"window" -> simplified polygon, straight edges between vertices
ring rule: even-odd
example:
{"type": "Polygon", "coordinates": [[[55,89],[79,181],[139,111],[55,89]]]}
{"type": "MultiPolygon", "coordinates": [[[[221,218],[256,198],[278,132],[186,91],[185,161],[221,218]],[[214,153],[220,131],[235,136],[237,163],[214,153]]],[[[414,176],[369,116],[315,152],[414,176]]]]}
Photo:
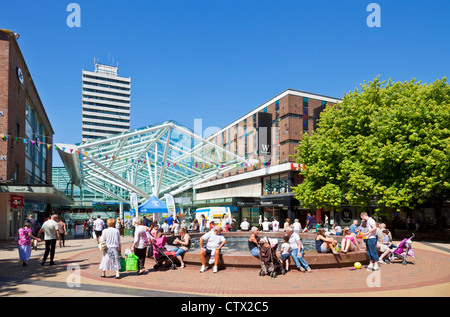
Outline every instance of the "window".
{"type": "Polygon", "coordinates": [[[308,131],[308,127],[309,125],[308,120],[309,106],[309,102],[308,98],[303,97],[303,131],[306,132],[308,131]]]}
{"type": "MultiPolygon", "coordinates": [[[[47,151],[46,144],[47,134],[44,125],[41,121],[38,114],[34,108],[30,100],[27,97],[26,106],[25,134],[24,138],[35,142],[33,146],[29,140],[25,145],[25,179],[28,184],[35,184],[45,183],[46,177],[45,172],[46,174],[47,151]]],[[[20,127],[18,124],[18,128],[20,131],[20,127]]],[[[20,137],[19,132],[17,136],[20,137]]]]}
{"type": "Polygon", "coordinates": [[[263,195],[272,195],[289,193],[291,191],[290,189],[291,183],[289,179],[289,175],[288,173],[284,173],[282,174],[278,174],[264,177],[263,182],[263,195]]]}

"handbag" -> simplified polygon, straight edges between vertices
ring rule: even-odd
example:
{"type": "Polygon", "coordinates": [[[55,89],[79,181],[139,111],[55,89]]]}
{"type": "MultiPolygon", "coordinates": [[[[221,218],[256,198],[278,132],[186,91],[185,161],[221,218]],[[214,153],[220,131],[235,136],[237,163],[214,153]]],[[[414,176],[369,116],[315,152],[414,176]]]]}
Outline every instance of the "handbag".
{"type": "Polygon", "coordinates": [[[107,247],[106,246],[106,242],[102,242],[98,244],[98,246],[99,250],[104,251],[105,251],[107,247]]]}
{"type": "Polygon", "coordinates": [[[133,253],[130,254],[128,254],[126,260],[126,271],[138,271],[138,259],[140,258],[133,253]]]}

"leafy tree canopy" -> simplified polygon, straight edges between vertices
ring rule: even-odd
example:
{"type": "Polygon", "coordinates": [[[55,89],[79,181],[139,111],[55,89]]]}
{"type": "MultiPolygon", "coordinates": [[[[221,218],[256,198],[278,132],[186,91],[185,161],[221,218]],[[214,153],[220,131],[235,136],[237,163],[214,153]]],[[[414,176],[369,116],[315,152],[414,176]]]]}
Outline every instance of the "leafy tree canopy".
{"type": "Polygon", "coordinates": [[[345,95],[341,103],[334,106],[329,106],[322,112],[317,130],[310,136],[304,136],[294,156],[297,163],[305,164],[304,181],[293,190],[302,205],[314,208],[339,209],[344,204],[355,206],[368,206],[372,201],[376,204],[378,213],[398,210],[403,207],[410,208],[426,202],[434,195],[450,191],[450,87],[445,78],[428,85],[412,80],[404,83],[382,82],[376,77],[373,82],[366,83],[345,95]]]}

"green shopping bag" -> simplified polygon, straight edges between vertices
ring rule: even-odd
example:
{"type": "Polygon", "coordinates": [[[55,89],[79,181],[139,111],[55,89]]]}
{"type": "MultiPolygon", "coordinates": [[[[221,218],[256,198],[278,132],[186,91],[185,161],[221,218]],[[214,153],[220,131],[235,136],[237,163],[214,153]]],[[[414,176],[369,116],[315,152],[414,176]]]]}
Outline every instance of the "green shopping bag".
{"type": "Polygon", "coordinates": [[[120,268],[119,272],[123,272],[126,271],[126,260],[121,254],[120,257],[120,268]]]}
{"type": "Polygon", "coordinates": [[[128,253],[126,260],[126,271],[138,271],[138,256],[137,256],[133,253],[129,254],[128,253]]]}

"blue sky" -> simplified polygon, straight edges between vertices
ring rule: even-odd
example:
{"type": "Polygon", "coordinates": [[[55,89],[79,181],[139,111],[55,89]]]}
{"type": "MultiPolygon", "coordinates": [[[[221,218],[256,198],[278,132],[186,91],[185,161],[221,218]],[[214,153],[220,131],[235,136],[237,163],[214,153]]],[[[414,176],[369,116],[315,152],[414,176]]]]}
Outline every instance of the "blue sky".
{"type": "MultiPolygon", "coordinates": [[[[0,28],[9,29],[20,34],[19,44],[55,132],[54,142],[77,143],[81,141],[81,69],[94,70],[94,57],[105,63],[119,61],[119,75],[132,78],[131,127],[137,128],[167,120],[175,120],[193,129],[194,119],[203,119],[203,130],[210,126],[223,127],[285,90],[291,88],[340,98],[364,81],[370,81],[379,74],[382,80],[408,81],[414,78],[427,83],[448,76],[450,67],[450,27],[448,21],[450,2],[439,0],[422,1],[416,0],[310,0],[252,0],[230,1],[193,0],[103,1],[26,1],[3,1],[0,12],[0,28]],[[370,2],[379,3],[381,10],[381,28],[369,28],[365,22],[369,14],[366,9],[370,2]],[[81,28],[67,27],[67,4],[77,2],[81,9],[81,28]]],[[[61,166],[61,161],[55,151],[54,166],[61,166]]]]}

